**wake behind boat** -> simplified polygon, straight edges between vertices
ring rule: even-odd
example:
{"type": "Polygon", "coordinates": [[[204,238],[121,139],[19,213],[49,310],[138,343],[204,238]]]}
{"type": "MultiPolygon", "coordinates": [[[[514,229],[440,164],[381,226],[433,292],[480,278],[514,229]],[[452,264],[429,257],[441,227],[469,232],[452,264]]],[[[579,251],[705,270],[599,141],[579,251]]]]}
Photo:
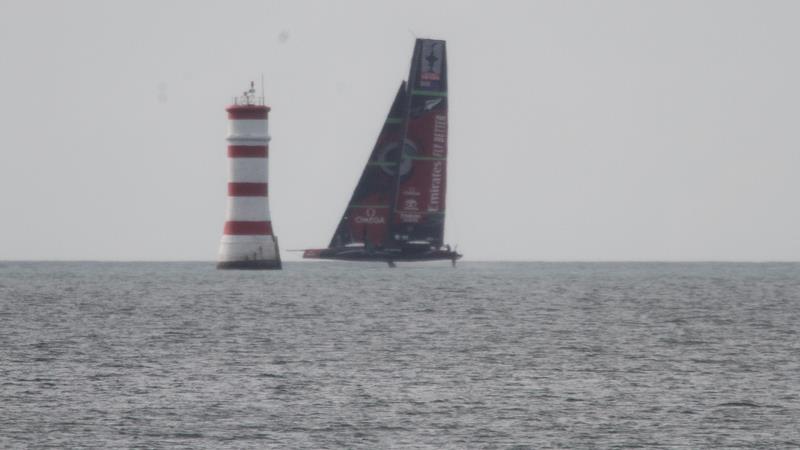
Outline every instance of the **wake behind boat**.
{"type": "Polygon", "coordinates": [[[304,250],[303,258],[360,261],[383,261],[393,266],[395,261],[417,261],[450,260],[454,264],[462,256],[444,243],[448,124],[447,74],[445,40],[416,39],[408,83],[401,84],[379,136],[357,185],[327,248],[304,250]]]}

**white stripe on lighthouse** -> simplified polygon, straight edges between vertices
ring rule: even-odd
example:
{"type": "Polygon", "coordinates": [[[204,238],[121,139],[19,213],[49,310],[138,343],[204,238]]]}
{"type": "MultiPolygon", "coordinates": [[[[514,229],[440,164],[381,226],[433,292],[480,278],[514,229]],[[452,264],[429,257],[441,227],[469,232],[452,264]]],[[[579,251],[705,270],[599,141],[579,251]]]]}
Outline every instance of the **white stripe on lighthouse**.
{"type": "Polygon", "coordinates": [[[236,119],[229,121],[228,133],[229,133],[227,140],[230,142],[245,140],[245,141],[256,140],[262,141],[262,145],[270,139],[267,134],[268,124],[268,120],[258,119],[236,119]]]}
{"type": "Polygon", "coordinates": [[[229,197],[228,204],[227,221],[270,221],[271,219],[267,202],[265,197],[229,197]]]}
{"type": "Polygon", "coordinates": [[[262,183],[267,180],[268,168],[268,162],[267,158],[242,158],[236,157],[229,160],[229,181],[234,182],[262,183]]]}

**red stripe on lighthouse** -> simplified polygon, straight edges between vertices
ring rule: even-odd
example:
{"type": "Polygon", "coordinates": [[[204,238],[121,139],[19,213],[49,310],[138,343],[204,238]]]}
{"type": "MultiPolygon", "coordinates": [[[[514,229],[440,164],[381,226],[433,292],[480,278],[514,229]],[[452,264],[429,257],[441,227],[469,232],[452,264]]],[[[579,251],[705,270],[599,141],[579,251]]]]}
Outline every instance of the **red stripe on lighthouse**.
{"type": "Polygon", "coordinates": [[[272,235],[273,233],[270,221],[226,221],[224,229],[224,234],[229,235],[272,235]]]}
{"type": "Polygon", "coordinates": [[[228,118],[233,120],[240,119],[266,119],[270,108],[266,106],[256,105],[233,105],[226,109],[228,113],[228,118]]]}
{"type": "Polygon", "coordinates": [[[228,148],[228,157],[252,157],[254,158],[259,157],[264,158],[268,157],[268,146],[252,146],[230,145],[228,148]]]}
{"type": "Polygon", "coordinates": [[[266,197],[268,189],[267,183],[258,183],[228,182],[228,196],[262,196],[266,197]]]}

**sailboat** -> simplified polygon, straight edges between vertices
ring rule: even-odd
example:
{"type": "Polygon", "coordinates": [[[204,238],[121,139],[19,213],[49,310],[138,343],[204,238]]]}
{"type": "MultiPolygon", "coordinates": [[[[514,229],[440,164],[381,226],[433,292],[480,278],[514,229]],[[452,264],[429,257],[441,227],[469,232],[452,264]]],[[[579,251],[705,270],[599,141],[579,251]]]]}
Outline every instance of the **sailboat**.
{"type": "Polygon", "coordinates": [[[461,255],[444,243],[448,132],[447,70],[445,40],[416,39],[408,81],[401,83],[378,138],[349,202],[327,248],[304,250],[303,258],[360,261],[383,261],[394,267],[396,261],[417,261],[450,260],[454,266],[461,255]]]}

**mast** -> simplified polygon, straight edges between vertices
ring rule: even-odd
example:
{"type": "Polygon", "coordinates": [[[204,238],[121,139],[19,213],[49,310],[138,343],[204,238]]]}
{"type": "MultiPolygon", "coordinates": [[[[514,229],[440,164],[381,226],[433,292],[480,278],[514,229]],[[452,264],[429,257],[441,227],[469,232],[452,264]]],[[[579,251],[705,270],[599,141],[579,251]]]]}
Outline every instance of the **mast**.
{"type": "Polygon", "coordinates": [[[420,45],[421,39],[417,38],[412,56],[408,80],[405,105],[404,105],[402,126],[401,151],[397,153],[396,165],[398,169],[395,174],[392,196],[392,202],[389,216],[390,218],[388,229],[386,246],[390,247],[394,244],[398,246],[398,235],[396,232],[396,227],[393,219],[396,214],[397,205],[399,198],[401,174],[399,168],[402,163],[408,129],[409,114],[410,110],[412,97],[411,90],[413,87],[413,76],[418,59],[417,54],[421,50],[420,45]]]}

